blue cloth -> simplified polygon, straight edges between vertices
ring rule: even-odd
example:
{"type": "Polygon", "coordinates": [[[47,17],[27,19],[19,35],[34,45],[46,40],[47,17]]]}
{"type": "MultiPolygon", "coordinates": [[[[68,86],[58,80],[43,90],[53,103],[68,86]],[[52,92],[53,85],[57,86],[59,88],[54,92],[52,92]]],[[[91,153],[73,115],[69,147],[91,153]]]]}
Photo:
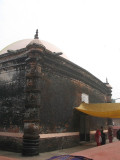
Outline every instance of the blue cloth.
{"type": "Polygon", "coordinates": [[[49,159],[46,160],[93,160],[82,156],[78,156],[64,155],[59,155],[61,156],[56,156],[52,157],[49,159]]]}

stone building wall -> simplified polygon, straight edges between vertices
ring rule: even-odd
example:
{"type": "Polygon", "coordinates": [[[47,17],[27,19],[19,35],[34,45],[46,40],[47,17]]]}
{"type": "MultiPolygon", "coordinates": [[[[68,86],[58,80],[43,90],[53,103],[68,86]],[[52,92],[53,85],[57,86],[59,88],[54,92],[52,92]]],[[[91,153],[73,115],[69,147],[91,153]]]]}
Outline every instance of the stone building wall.
{"type": "Polygon", "coordinates": [[[25,95],[24,91],[25,85],[25,57],[20,55],[16,55],[9,53],[10,54],[1,55],[0,58],[0,131],[19,132],[22,130],[23,130],[23,120],[25,109],[24,111],[25,101],[25,95]]]}
{"type": "MultiPolygon", "coordinates": [[[[40,47],[36,48],[38,47],[34,46],[15,51],[11,51],[7,53],[0,56],[0,131],[11,131],[18,132],[23,131],[23,126],[24,116],[27,110],[28,112],[27,106],[34,105],[31,100],[33,92],[29,91],[30,85],[30,81],[29,83],[30,77],[26,76],[28,68],[27,62],[28,62],[30,57],[35,58],[36,67],[37,73],[38,78],[32,77],[32,81],[35,83],[35,87],[39,88],[39,92],[33,94],[39,94],[39,99],[37,99],[35,103],[39,109],[39,113],[40,133],[64,132],[68,132],[79,131],[80,127],[80,123],[87,121],[86,127],[90,129],[95,129],[97,124],[96,122],[100,123],[100,125],[106,124],[106,119],[102,119],[88,116],[78,112],[73,108],[79,106],[82,101],[81,96],[82,93],[89,95],[89,103],[103,103],[107,102],[107,96],[109,91],[105,84],[88,72],[82,68],[63,58],[55,55],[51,52],[47,50],[41,51],[40,47]],[[81,114],[84,118],[80,121],[81,114]],[[25,92],[27,88],[28,92],[25,92]]],[[[32,109],[29,109],[32,114],[32,109]]],[[[31,68],[33,65],[31,62],[31,68]]]]}
{"type": "Polygon", "coordinates": [[[89,97],[89,103],[104,103],[111,102],[111,88],[107,88],[108,84],[109,83],[105,84],[95,77],[90,73],[84,69],[78,66],[66,59],[62,57],[58,54],[50,51],[45,48],[38,39],[31,41],[26,47],[16,51],[10,50],[7,53],[0,55],[0,129],[1,133],[0,140],[0,148],[2,149],[20,152],[24,155],[36,155],[40,152],[48,151],[56,149],[66,148],[78,145],[79,141],[89,141],[91,136],[90,133],[98,127],[107,125],[107,119],[100,118],[89,116],[74,109],[77,107],[82,103],[82,95],[85,94],[89,97]],[[50,133],[63,134],[63,132],[69,134],[66,136],[63,135],[56,137],[39,138],[43,134],[50,133]],[[3,133],[18,132],[15,134],[22,134],[22,136],[14,137],[3,133]],[[75,132],[78,134],[76,135],[68,135],[75,132]],[[10,148],[10,144],[13,146],[10,148]]]}
{"type": "Polygon", "coordinates": [[[88,131],[96,129],[97,126],[107,125],[107,119],[88,116],[82,113],[78,113],[78,111],[75,111],[74,107],[75,107],[79,106],[82,101],[81,97],[82,93],[89,95],[89,103],[106,103],[107,101],[108,93],[108,89],[104,83],[103,83],[91,74],[82,68],[61,57],[52,55],[52,54],[48,52],[46,52],[43,57],[41,54],[41,59],[43,60],[41,66],[42,78],[42,82],[41,82],[43,86],[41,91],[41,95],[40,118],[40,133],[63,132],[67,132],[80,131],[80,123],[83,123],[83,121],[87,121],[86,124],[86,129],[89,128],[88,131]],[[81,115],[85,115],[81,121],[80,119],[81,115]]]}

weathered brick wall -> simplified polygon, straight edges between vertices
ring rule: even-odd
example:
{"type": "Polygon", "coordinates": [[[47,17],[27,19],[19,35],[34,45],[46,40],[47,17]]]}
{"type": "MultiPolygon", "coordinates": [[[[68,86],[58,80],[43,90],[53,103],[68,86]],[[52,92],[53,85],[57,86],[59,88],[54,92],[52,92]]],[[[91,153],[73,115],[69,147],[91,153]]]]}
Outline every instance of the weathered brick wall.
{"type": "Polygon", "coordinates": [[[0,136],[0,148],[1,150],[5,150],[15,152],[21,152],[22,150],[22,138],[17,137],[15,138],[16,137],[6,136],[0,136]]]}
{"type": "MultiPolygon", "coordinates": [[[[62,66],[61,65],[61,70],[59,71],[60,64],[55,64],[51,62],[44,61],[42,67],[43,79],[42,84],[43,82],[43,88],[41,92],[41,97],[40,118],[40,133],[44,133],[59,132],[79,131],[80,125],[80,117],[81,113],[76,112],[73,108],[79,106],[81,102],[81,93],[85,93],[89,95],[89,102],[92,103],[105,103],[106,101],[106,96],[105,91],[101,92],[97,87],[95,88],[79,80],[78,81],[80,75],[76,78],[78,79],[72,78],[72,76],[73,72],[67,72],[67,68],[68,66],[66,64],[66,68],[62,66]]],[[[107,120],[105,118],[104,120],[100,118],[94,118],[89,117],[89,129],[96,129],[97,124],[95,124],[96,119],[99,125],[105,125],[105,124],[107,120]],[[94,121],[94,126],[93,124],[94,121]]],[[[52,59],[53,60],[54,56],[52,59]]],[[[55,61],[56,63],[56,58],[55,61]]]]}
{"type": "MultiPolygon", "coordinates": [[[[38,58],[36,57],[37,70],[40,77],[35,80],[31,80],[39,87],[35,86],[40,90],[38,94],[40,98],[33,102],[39,106],[40,118],[40,133],[63,132],[79,131],[80,123],[79,124],[81,113],[75,112],[74,107],[80,106],[81,100],[81,94],[84,93],[88,94],[90,103],[97,103],[106,102],[106,98],[108,90],[106,86],[100,81],[88,72],[74,64],[68,61],[61,57],[52,55],[52,53],[41,53],[41,50],[37,49],[32,50],[31,48],[27,50],[29,50],[29,54],[39,54],[38,58]]],[[[28,58],[26,55],[26,50],[21,50],[11,54],[8,53],[0,57],[0,131],[10,131],[19,132],[23,130],[23,126],[24,114],[26,112],[25,107],[25,100],[30,102],[29,98],[34,96],[27,96],[28,99],[25,99],[26,78],[26,59],[28,58]]],[[[106,124],[106,119],[102,119],[90,117],[87,117],[90,124],[87,126],[94,129],[97,127],[96,122],[102,125],[106,124]]],[[[26,93],[27,94],[31,95],[30,93],[26,93]]],[[[31,66],[33,65],[31,62],[31,66]]],[[[36,93],[33,94],[36,95],[36,93]]]]}
{"type": "MultiPolygon", "coordinates": [[[[39,144],[39,149],[40,153],[45,152],[56,150],[57,150],[73,147],[79,145],[79,135],[75,134],[77,135],[57,136],[50,137],[50,134],[48,137],[40,138],[39,144]]],[[[0,149],[3,150],[11,151],[16,152],[21,152],[23,147],[22,140],[22,134],[21,136],[17,136],[17,132],[15,136],[14,133],[10,135],[0,135],[0,149]]]]}
{"type": "MultiPolygon", "coordinates": [[[[9,132],[23,132],[23,142],[21,137],[5,136],[0,136],[0,149],[4,149],[6,150],[20,152],[24,150],[24,154],[26,150],[26,138],[30,143],[27,143],[28,151],[29,153],[29,145],[37,137],[38,143],[39,141],[39,133],[51,133],[76,132],[80,132],[80,135],[42,138],[40,140],[40,152],[48,151],[65,148],[72,147],[78,145],[79,141],[83,140],[90,141],[90,130],[96,130],[97,127],[104,126],[108,123],[106,119],[97,118],[89,116],[74,109],[75,107],[79,106],[82,101],[81,98],[82,93],[89,95],[89,103],[101,103],[110,102],[111,98],[111,89],[107,87],[104,83],[82,68],[63,58],[45,49],[45,47],[38,43],[31,43],[27,47],[16,51],[9,51],[6,54],[0,55],[0,131],[9,132]],[[23,130],[23,124],[24,126],[24,131],[23,130]]],[[[38,150],[39,148],[39,143],[38,144],[38,150]]]]}
{"type": "Polygon", "coordinates": [[[73,118],[73,110],[75,99],[75,87],[73,83],[68,79],[60,76],[54,75],[56,74],[50,75],[49,73],[44,77],[46,78],[44,82],[45,83],[44,86],[43,90],[41,94],[41,99],[40,116],[40,128],[41,132],[62,132],[71,131],[72,126],[73,126],[72,122],[73,118]]]}
{"type": "Polygon", "coordinates": [[[63,149],[73,147],[79,145],[79,136],[66,136],[64,137],[56,137],[50,138],[40,139],[40,152],[46,152],[50,151],[63,149]]]}
{"type": "Polygon", "coordinates": [[[2,59],[1,57],[0,68],[0,130],[3,131],[16,132],[20,132],[23,128],[24,106],[25,98],[24,90],[25,84],[25,59],[24,57],[16,58],[13,57],[13,60],[9,60],[5,57],[2,59]]]}

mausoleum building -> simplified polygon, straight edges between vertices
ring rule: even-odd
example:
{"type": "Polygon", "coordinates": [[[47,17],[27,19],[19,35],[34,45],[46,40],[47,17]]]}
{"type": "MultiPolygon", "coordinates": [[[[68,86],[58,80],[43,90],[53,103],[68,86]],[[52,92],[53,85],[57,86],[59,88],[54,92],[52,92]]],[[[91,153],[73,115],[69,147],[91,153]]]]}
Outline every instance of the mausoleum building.
{"type": "MultiPolygon", "coordinates": [[[[1,51],[0,52],[0,132],[10,132],[23,133],[23,148],[22,150],[24,155],[28,151],[34,150],[35,154],[36,154],[43,149],[39,149],[39,142],[41,134],[61,133],[79,133],[78,137],[74,136],[68,139],[67,140],[66,147],[72,146],[71,141],[90,141],[90,133],[98,127],[102,126],[106,127],[110,120],[105,118],[92,117],[76,110],[74,108],[79,106],[83,101],[87,103],[111,103],[111,87],[108,82],[104,83],[97,78],[89,72],[79,66],[68,60],[66,55],[63,54],[61,50],[47,42],[40,40],[38,36],[38,31],[37,29],[34,39],[29,39],[18,41],[8,46],[1,51]],[[29,147],[32,142],[33,146],[31,148],[29,147]]],[[[54,140],[51,139],[50,143],[54,144],[54,140]]],[[[48,146],[48,139],[46,144],[48,146]]],[[[80,61],[83,60],[79,57],[80,61]]],[[[64,141],[66,140],[64,137],[64,141]]],[[[45,145],[44,148],[45,151],[45,145]]]]}

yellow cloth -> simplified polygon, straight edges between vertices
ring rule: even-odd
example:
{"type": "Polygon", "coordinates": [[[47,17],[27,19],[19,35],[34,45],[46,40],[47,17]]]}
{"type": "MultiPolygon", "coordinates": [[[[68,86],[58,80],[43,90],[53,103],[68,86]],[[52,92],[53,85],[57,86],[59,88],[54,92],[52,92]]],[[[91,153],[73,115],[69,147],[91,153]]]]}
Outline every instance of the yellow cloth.
{"type": "Polygon", "coordinates": [[[77,110],[85,113],[89,115],[97,117],[110,118],[120,118],[120,103],[102,103],[92,104],[82,103],[79,107],[75,107],[76,110],[77,108],[77,110]]]}

